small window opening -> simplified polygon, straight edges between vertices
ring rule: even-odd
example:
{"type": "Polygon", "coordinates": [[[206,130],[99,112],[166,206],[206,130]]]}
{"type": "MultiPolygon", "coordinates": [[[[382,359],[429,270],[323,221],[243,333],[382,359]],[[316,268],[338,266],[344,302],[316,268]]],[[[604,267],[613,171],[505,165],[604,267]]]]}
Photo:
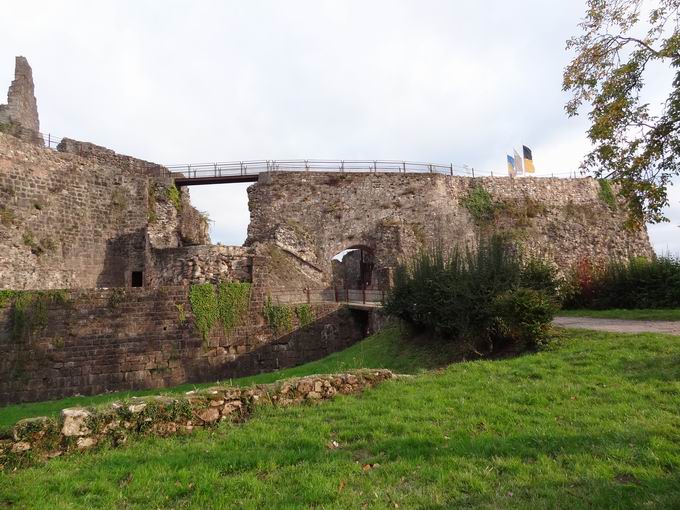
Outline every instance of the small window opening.
{"type": "Polygon", "coordinates": [[[141,271],[133,271],[131,275],[131,286],[134,287],[143,287],[143,272],[141,271]]]}

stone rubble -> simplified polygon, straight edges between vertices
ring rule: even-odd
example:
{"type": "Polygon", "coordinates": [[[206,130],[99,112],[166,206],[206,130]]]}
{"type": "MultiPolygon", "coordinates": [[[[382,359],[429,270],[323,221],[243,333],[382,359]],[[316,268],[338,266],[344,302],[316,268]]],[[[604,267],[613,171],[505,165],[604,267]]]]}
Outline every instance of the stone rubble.
{"type": "Polygon", "coordinates": [[[14,426],[11,438],[0,440],[0,469],[6,470],[29,465],[34,458],[47,459],[77,451],[87,450],[98,445],[121,446],[130,436],[147,434],[162,436],[191,432],[195,427],[215,426],[220,421],[243,422],[256,407],[270,405],[283,407],[331,399],[338,394],[356,394],[398,376],[385,369],[363,369],[346,373],[326,375],[314,375],[246,388],[216,386],[205,390],[187,392],[183,397],[162,396],[134,398],[127,402],[116,402],[107,406],[93,409],[71,408],[62,410],[60,419],[41,417],[22,420],[14,426]]]}

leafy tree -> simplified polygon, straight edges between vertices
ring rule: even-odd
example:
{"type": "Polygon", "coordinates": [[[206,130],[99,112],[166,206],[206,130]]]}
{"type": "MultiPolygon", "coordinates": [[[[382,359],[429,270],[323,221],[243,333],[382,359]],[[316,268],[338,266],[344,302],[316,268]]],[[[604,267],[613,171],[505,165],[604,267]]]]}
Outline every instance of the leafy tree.
{"type": "Polygon", "coordinates": [[[680,174],[680,0],[588,0],[586,16],[580,24],[583,33],[567,41],[567,49],[575,50],[575,57],[564,71],[563,90],[573,93],[565,109],[570,116],[575,116],[584,102],[592,107],[589,116],[592,123],[587,133],[595,148],[583,161],[582,168],[593,170],[597,177],[607,177],[620,184],[622,194],[631,204],[631,224],[666,221],[662,209],[668,204],[667,187],[673,177],[680,174]],[[670,66],[674,75],[669,93],[659,112],[654,112],[641,96],[647,75],[658,71],[659,66],[670,66]]]}

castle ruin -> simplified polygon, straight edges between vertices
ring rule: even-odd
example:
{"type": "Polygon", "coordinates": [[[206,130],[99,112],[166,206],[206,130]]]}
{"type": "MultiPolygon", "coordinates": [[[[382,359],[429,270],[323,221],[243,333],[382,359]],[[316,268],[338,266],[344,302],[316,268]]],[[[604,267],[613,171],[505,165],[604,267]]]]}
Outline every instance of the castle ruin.
{"type": "Polygon", "coordinates": [[[351,310],[331,300],[311,299],[333,289],[387,289],[396,263],[437,242],[447,246],[474,240],[481,233],[499,229],[516,239],[528,252],[550,258],[565,269],[582,259],[653,255],[646,231],[625,229],[625,203],[608,204],[600,198],[598,182],[592,179],[474,178],[425,173],[357,173],[278,171],[262,173],[248,191],[251,220],[245,246],[211,245],[205,218],[191,205],[188,188],[174,186],[177,175],[162,165],[122,155],[101,146],[65,138],[55,150],[43,146],[31,70],[25,58],[17,56],[15,77],[8,95],[8,104],[0,108],[0,404],[129,389],[149,388],[237,376],[286,367],[325,356],[362,338],[376,317],[362,310],[351,310]],[[189,295],[194,284],[241,282],[251,284],[250,302],[244,319],[229,332],[215,325],[205,337],[197,329],[189,295]],[[41,292],[66,288],[65,298],[50,301],[43,315],[17,334],[16,304],[2,297],[2,291],[41,292]],[[309,324],[293,313],[290,329],[275,331],[262,314],[265,304],[285,295],[282,306],[308,305],[314,320],[309,324]],[[493,199],[497,215],[480,221],[465,207],[465,197],[480,187],[493,199]],[[333,257],[350,249],[342,260],[333,257]]]}

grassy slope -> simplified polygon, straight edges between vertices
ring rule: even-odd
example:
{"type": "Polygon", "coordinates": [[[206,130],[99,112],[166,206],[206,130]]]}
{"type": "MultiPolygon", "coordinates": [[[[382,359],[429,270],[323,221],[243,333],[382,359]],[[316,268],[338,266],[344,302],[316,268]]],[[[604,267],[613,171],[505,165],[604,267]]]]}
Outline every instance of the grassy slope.
{"type": "Polygon", "coordinates": [[[680,309],[619,309],[599,310],[577,309],[575,310],[560,310],[558,315],[572,317],[588,317],[614,319],[645,320],[680,321],[680,309]]]}
{"type": "Polygon", "coordinates": [[[0,505],[24,508],[398,508],[675,508],[680,508],[680,343],[677,337],[658,335],[623,335],[570,330],[553,350],[512,359],[463,363],[405,380],[389,382],[358,397],[341,397],[326,404],[283,409],[263,408],[246,425],[225,425],[187,437],[139,439],[118,450],[105,450],[56,459],[37,467],[0,476],[0,505]],[[327,447],[335,439],[341,448],[327,447]]]}
{"type": "MultiPolygon", "coordinates": [[[[364,340],[341,352],[333,354],[321,360],[292,368],[233,380],[223,381],[227,384],[240,385],[272,382],[283,378],[313,374],[339,372],[346,369],[367,367],[388,368],[400,373],[412,373],[444,364],[448,353],[429,345],[420,343],[415,347],[411,344],[403,344],[396,330],[389,330],[364,340]]],[[[68,407],[97,405],[138,395],[183,393],[196,388],[214,386],[215,382],[201,384],[186,384],[161,390],[157,389],[111,393],[87,397],[75,397],[57,400],[8,406],[0,409],[0,429],[7,429],[20,419],[39,416],[58,415],[61,410],[68,407]]]]}

